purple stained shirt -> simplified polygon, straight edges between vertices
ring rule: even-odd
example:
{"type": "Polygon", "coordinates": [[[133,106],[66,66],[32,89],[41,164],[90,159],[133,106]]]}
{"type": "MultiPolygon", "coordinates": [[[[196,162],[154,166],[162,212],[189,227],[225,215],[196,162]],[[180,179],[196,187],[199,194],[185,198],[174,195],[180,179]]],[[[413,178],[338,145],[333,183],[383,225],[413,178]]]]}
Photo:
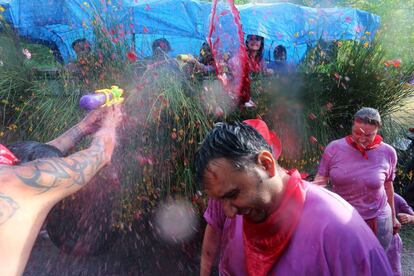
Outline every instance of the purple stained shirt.
{"type": "Polygon", "coordinates": [[[395,193],[394,194],[394,200],[395,210],[396,214],[400,213],[404,213],[412,215],[414,215],[414,211],[413,210],[408,204],[403,197],[395,193]]]}
{"type": "Polygon", "coordinates": [[[333,192],[337,193],[354,207],[365,220],[383,216],[387,205],[387,197],[384,186],[384,182],[393,181],[395,177],[397,158],[395,149],[386,143],[381,143],[377,148],[367,151],[368,159],[365,159],[360,152],[348,144],[344,138],[330,142],[326,148],[322,157],[317,174],[330,178],[333,185],[333,192]]]}
{"type": "MultiPolygon", "coordinates": [[[[287,248],[271,271],[270,275],[322,275],[393,275],[385,253],[379,242],[354,208],[338,196],[324,189],[306,183],[306,196],[304,209],[297,227],[287,248]]],[[[219,275],[246,276],[243,240],[242,216],[238,216],[234,219],[226,218],[220,201],[210,200],[209,205],[204,215],[205,219],[214,229],[222,231],[220,252],[219,275]]]]}

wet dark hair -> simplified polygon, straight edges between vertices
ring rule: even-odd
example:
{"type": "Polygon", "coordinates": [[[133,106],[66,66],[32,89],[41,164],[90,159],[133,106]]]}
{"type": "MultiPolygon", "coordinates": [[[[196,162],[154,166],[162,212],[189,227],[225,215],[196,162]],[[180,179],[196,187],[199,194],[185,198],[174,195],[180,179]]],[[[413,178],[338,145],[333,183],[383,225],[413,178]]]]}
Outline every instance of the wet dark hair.
{"type": "Polygon", "coordinates": [[[215,124],[214,128],[209,132],[196,153],[194,163],[196,180],[202,185],[205,170],[210,161],[219,158],[226,158],[232,161],[236,168],[242,169],[256,163],[256,157],[261,151],[266,150],[272,153],[272,148],[266,141],[261,134],[252,127],[246,124],[239,122],[232,123],[219,123],[215,124]]]}
{"type": "Polygon", "coordinates": [[[258,54],[257,61],[261,61],[263,59],[264,43],[264,37],[257,35],[256,35],[251,34],[247,35],[245,43],[246,45],[247,50],[249,50],[248,45],[248,41],[253,37],[259,38],[260,42],[261,40],[261,45],[259,51],[258,49],[258,54]]]}
{"type": "Polygon", "coordinates": [[[38,142],[32,141],[18,141],[20,142],[15,142],[11,144],[7,145],[7,147],[20,161],[20,163],[26,163],[35,160],[43,158],[63,157],[64,156],[62,152],[54,146],[38,142]]]}
{"type": "Polygon", "coordinates": [[[168,40],[164,38],[162,38],[154,40],[151,47],[152,47],[152,51],[154,55],[155,54],[159,51],[158,47],[159,48],[164,52],[166,53],[170,51],[171,51],[171,49],[170,44],[168,40]],[[158,51],[156,50],[158,49],[158,51]]]}
{"type": "Polygon", "coordinates": [[[277,45],[279,46],[276,46],[273,52],[274,59],[276,60],[278,55],[278,53],[284,53],[285,55],[285,60],[286,58],[287,52],[286,47],[282,45],[277,45]]]}

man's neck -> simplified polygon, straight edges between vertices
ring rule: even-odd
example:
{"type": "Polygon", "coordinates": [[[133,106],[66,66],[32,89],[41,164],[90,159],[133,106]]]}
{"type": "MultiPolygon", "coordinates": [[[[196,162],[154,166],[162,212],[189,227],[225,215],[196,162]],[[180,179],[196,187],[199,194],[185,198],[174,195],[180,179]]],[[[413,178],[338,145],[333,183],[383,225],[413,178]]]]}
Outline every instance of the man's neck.
{"type": "Polygon", "coordinates": [[[279,207],[285,193],[285,187],[289,181],[289,180],[291,176],[285,172],[285,170],[278,166],[277,171],[277,175],[272,179],[271,188],[272,197],[271,202],[273,203],[270,210],[268,215],[274,212],[279,207]]]}

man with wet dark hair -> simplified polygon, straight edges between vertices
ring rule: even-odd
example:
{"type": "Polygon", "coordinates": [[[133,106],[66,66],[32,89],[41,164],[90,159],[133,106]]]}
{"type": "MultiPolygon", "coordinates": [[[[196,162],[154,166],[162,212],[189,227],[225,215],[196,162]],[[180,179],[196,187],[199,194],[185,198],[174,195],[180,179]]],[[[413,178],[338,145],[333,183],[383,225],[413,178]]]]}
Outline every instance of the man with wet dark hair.
{"type": "Polygon", "coordinates": [[[18,158],[20,162],[19,164],[23,164],[29,162],[39,159],[44,158],[62,157],[64,156],[60,150],[54,146],[34,141],[18,141],[20,142],[15,142],[11,144],[7,145],[7,148],[18,158]]]}
{"type": "Polygon", "coordinates": [[[16,155],[23,160],[19,160],[10,150],[0,144],[0,275],[22,275],[35,240],[42,225],[47,215],[53,206],[64,198],[74,193],[80,189],[102,168],[110,162],[116,141],[116,129],[121,120],[121,111],[119,106],[96,110],[87,115],[83,120],[59,137],[45,145],[40,145],[35,142],[23,142],[12,144],[11,149],[16,151],[16,155]],[[62,155],[58,152],[66,153],[85,136],[93,133],[93,138],[90,147],[65,157],[44,157],[52,151],[52,155],[62,155]]]}
{"type": "Polygon", "coordinates": [[[376,238],[356,211],[341,198],[326,190],[303,181],[297,171],[290,174],[278,165],[271,148],[262,135],[252,127],[243,123],[218,123],[206,137],[195,157],[195,171],[197,180],[201,183],[208,196],[219,201],[221,205],[213,209],[205,216],[213,234],[204,237],[201,262],[201,275],[209,275],[214,261],[211,257],[220,250],[219,274],[224,275],[386,275],[392,275],[391,269],[384,251],[376,238]],[[219,248],[213,246],[212,238],[218,238],[221,242],[219,248]]]}

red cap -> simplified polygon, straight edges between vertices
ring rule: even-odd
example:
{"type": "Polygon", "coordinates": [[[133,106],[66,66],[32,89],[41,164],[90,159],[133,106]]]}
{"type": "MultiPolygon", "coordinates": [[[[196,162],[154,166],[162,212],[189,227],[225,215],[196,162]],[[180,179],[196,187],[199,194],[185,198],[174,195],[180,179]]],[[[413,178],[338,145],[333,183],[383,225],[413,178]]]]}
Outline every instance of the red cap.
{"type": "Polygon", "coordinates": [[[272,147],[274,156],[277,160],[280,156],[282,151],[282,146],[279,138],[276,134],[276,133],[270,130],[269,129],[267,125],[263,120],[259,119],[249,119],[242,122],[252,127],[261,134],[268,144],[272,147]]]}
{"type": "Polygon", "coordinates": [[[2,145],[0,143],[0,165],[14,165],[18,163],[19,161],[12,152],[2,145]]]}

